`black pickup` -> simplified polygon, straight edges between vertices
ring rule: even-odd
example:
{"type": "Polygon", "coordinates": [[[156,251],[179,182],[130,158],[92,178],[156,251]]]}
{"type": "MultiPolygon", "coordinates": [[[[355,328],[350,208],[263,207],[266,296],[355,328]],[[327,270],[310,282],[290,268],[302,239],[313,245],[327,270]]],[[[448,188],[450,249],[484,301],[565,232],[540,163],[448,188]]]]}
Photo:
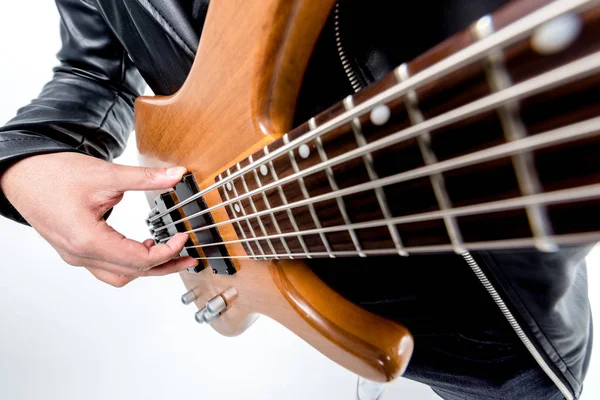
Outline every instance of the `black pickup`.
{"type": "MultiPolygon", "coordinates": [[[[185,232],[215,224],[212,215],[208,213],[186,220],[188,226],[181,222],[163,229],[159,229],[180,220],[185,216],[191,216],[208,208],[202,196],[152,222],[149,222],[152,217],[163,213],[170,208],[199,192],[198,186],[192,174],[186,174],[181,182],[174,187],[172,191],[160,195],[154,200],[156,205],[151,212],[147,221],[151,232],[156,243],[163,241],[179,232],[185,232]]],[[[195,244],[191,238],[193,234],[200,246],[212,243],[218,243],[223,241],[217,228],[213,227],[199,232],[190,232],[190,238],[180,256],[190,256],[195,258],[206,257],[211,259],[202,261],[197,266],[189,271],[197,273],[203,270],[206,266],[210,266],[215,274],[231,275],[235,274],[236,270],[224,245],[219,245],[203,247],[201,252],[194,248],[195,244]]]]}

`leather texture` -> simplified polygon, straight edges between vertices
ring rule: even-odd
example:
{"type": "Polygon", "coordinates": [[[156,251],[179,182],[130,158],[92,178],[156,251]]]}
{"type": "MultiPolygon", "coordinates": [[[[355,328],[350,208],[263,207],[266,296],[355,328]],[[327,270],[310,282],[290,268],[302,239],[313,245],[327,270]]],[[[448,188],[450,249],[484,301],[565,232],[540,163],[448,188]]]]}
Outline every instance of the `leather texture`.
{"type": "MultiPolygon", "coordinates": [[[[208,0],[55,0],[61,16],[62,48],[58,54],[60,64],[54,71],[54,77],[32,103],[19,110],[17,116],[0,129],[0,171],[18,159],[38,154],[63,151],[74,151],[109,160],[121,154],[133,127],[133,107],[135,98],[144,91],[144,80],[156,94],[166,95],[174,93],[184,82],[193,63],[208,5],[208,0]]],[[[573,248],[554,254],[539,254],[532,251],[483,252],[475,255],[532,342],[576,398],[580,395],[591,352],[592,326],[587,290],[585,255],[589,248],[573,248]]],[[[345,0],[340,2],[342,34],[347,55],[366,84],[380,77],[397,64],[410,59],[505,2],[501,0],[472,1],[468,0],[403,2],[345,0]]],[[[352,92],[336,53],[331,17],[310,61],[299,99],[295,120],[301,122],[352,92]]],[[[26,222],[0,192],[0,214],[22,223],[26,222]]]]}

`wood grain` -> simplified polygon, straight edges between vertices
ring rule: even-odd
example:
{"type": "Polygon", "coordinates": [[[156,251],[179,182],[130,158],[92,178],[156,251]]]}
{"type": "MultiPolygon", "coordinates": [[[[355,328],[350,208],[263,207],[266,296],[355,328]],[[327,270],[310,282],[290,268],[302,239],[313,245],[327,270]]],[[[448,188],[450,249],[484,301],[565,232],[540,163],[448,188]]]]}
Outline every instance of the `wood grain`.
{"type": "MultiPolygon", "coordinates": [[[[600,108],[594,95],[600,88],[600,76],[596,75],[522,100],[519,113],[530,136],[598,116],[600,108]]],[[[521,193],[510,156],[443,173],[451,205],[459,207],[519,197],[521,193]]],[[[513,82],[519,83],[600,50],[600,6],[581,13],[583,29],[575,42],[566,50],[550,55],[536,53],[530,46],[530,39],[526,37],[504,50],[505,64],[513,82]]],[[[550,191],[597,183],[600,179],[600,165],[593,160],[600,145],[600,137],[534,151],[533,156],[543,189],[550,191]],[[569,162],[555,162],[568,157],[569,162]]],[[[416,89],[417,106],[427,120],[492,94],[480,61],[416,89]]],[[[440,162],[502,144],[507,142],[497,112],[490,111],[430,132],[432,150],[440,162]]],[[[457,218],[459,228],[466,242],[529,238],[532,234],[526,214],[522,209],[457,218]]],[[[408,216],[440,210],[429,178],[425,177],[384,187],[392,217],[408,216]]],[[[417,140],[410,139],[373,153],[375,171],[379,177],[386,177],[425,166],[417,140]]],[[[586,215],[590,202],[574,202],[567,205],[549,207],[551,224],[557,235],[600,230],[600,221],[586,215]]],[[[415,247],[451,244],[442,218],[432,220],[397,225],[404,246],[415,247]]],[[[368,144],[412,126],[402,97],[388,103],[392,117],[383,127],[374,125],[367,114],[359,117],[361,129],[368,144]]],[[[407,70],[413,75],[476,42],[471,30],[467,29],[407,63],[407,70]]],[[[344,207],[352,223],[384,219],[374,191],[369,191],[343,197],[344,207]]],[[[278,235],[277,226],[285,235],[295,232],[289,213],[274,212],[276,222],[267,214],[236,226],[238,236],[262,236],[261,223],[268,235],[278,235]]],[[[329,159],[356,149],[358,145],[350,124],[346,124],[321,136],[323,147],[329,159]]],[[[370,181],[363,159],[359,157],[332,168],[335,182],[342,189],[370,181]]],[[[362,250],[393,249],[394,245],[388,228],[381,227],[356,230],[362,250]]],[[[545,5],[547,1],[535,0],[510,4],[493,15],[493,21],[498,30],[522,15],[545,5]]],[[[267,199],[258,194],[238,202],[246,214],[254,213],[253,205],[260,211],[285,205],[278,189],[272,188],[265,192],[267,199]]],[[[325,227],[346,225],[337,203],[333,199],[313,204],[320,224],[325,227]]],[[[358,105],[398,83],[394,74],[390,74],[352,97],[358,105]]],[[[332,191],[327,175],[322,171],[303,178],[310,197],[315,197],[332,191]]],[[[325,233],[325,239],[333,251],[356,251],[348,231],[325,233]]],[[[300,231],[316,229],[315,221],[306,205],[291,209],[292,216],[300,231]]],[[[303,235],[307,250],[327,258],[325,241],[318,234],[303,235]]],[[[310,156],[305,160],[293,150],[301,171],[322,163],[314,140],[309,144],[310,156]]],[[[287,204],[305,200],[299,184],[295,181],[281,185],[287,204]]],[[[280,180],[294,173],[289,157],[284,155],[272,161],[276,175],[280,180]]],[[[250,192],[275,181],[273,176],[259,174],[260,186],[254,173],[246,173],[244,179],[250,192]]],[[[339,102],[314,118],[318,126],[345,112],[343,102],[339,102]]],[[[282,239],[258,240],[263,251],[273,247],[276,254],[286,254],[282,239]]],[[[297,237],[286,237],[285,241],[293,254],[306,253],[297,237]]],[[[310,131],[307,122],[287,133],[289,140],[297,139],[310,131]]],[[[261,250],[253,240],[243,244],[247,253],[260,254],[261,250]]],[[[270,154],[285,144],[282,138],[267,145],[270,154]]],[[[232,182],[238,194],[247,193],[240,178],[232,182]]],[[[265,148],[252,154],[252,161],[266,156],[265,148]]],[[[227,213],[231,219],[242,216],[228,208],[227,213]]],[[[224,171],[223,176],[237,171],[236,166],[224,171]]],[[[242,168],[250,164],[249,158],[239,163],[242,168]]]]}
{"type": "MultiPolygon", "coordinates": [[[[317,0],[295,1],[273,0],[266,1],[212,0],[196,59],[188,79],[178,93],[169,97],[140,98],[136,102],[136,127],[139,150],[146,164],[184,165],[193,173],[201,189],[211,185],[216,175],[276,139],[290,127],[293,110],[302,75],[315,41],[334,2],[317,0]]],[[[271,317],[291,330],[333,360],[358,374],[377,381],[387,381],[401,374],[408,363],[412,350],[412,338],[407,328],[369,313],[342,298],[320,282],[305,264],[299,261],[282,263],[250,260],[234,260],[238,272],[232,276],[213,275],[208,267],[199,274],[181,273],[186,288],[194,290],[199,298],[196,303],[199,308],[209,299],[223,292],[229,308],[212,326],[223,335],[239,335],[261,314],[271,317]]],[[[214,191],[203,197],[210,207],[223,201],[218,192],[214,191]]],[[[229,225],[219,229],[224,240],[237,239],[237,234],[229,225]]],[[[226,246],[231,255],[246,255],[240,244],[226,246]]],[[[229,218],[222,208],[213,213],[214,221],[222,221],[229,218]]]]}
{"type": "MultiPolygon", "coordinates": [[[[295,101],[309,55],[334,1],[269,0],[265,1],[212,0],[198,54],[188,80],[175,96],[137,99],[136,106],[137,144],[148,165],[185,165],[194,175],[201,188],[209,187],[224,176],[257,159],[283,145],[282,134],[290,129],[295,101]]],[[[213,275],[209,267],[199,274],[182,273],[186,288],[196,291],[199,309],[209,299],[220,294],[227,300],[228,309],[212,326],[222,334],[233,336],[244,332],[260,314],[273,318],[336,362],[366,378],[385,382],[404,372],[414,345],[409,331],[401,325],[373,315],[347,301],[321,282],[301,260],[266,261],[235,259],[235,276],[213,275]]],[[[597,91],[600,85],[598,75],[562,88],[521,101],[521,116],[530,135],[598,115],[597,91]]],[[[597,138],[534,153],[536,165],[544,191],[600,182],[600,168],[595,160],[599,143],[597,138]]],[[[446,188],[455,207],[518,196],[519,192],[509,157],[480,166],[465,168],[445,174],[446,188]]],[[[432,118],[491,93],[481,64],[473,64],[415,90],[424,119],[432,118]]],[[[598,49],[599,7],[583,14],[585,27],[578,42],[560,55],[542,56],[532,51],[525,39],[505,49],[506,67],[516,83],[598,49]]],[[[489,112],[431,132],[431,145],[440,161],[505,142],[496,112],[489,112]]],[[[457,218],[466,242],[526,237],[531,234],[524,212],[519,210],[500,214],[457,218]]],[[[385,188],[394,217],[439,209],[427,177],[385,188]]],[[[580,202],[573,205],[551,206],[548,211],[556,234],[598,230],[597,202],[580,202]]],[[[388,176],[425,165],[414,138],[372,154],[379,177],[388,176]]],[[[450,243],[442,220],[400,225],[399,231],[407,247],[450,243]]],[[[402,98],[389,102],[393,118],[383,127],[375,127],[366,115],[359,119],[368,143],[411,125],[402,98]]],[[[466,30],[407,64],[412,75],[472,43],[472,33],[466,30]]],[[[353,222],[369,221],[383,217],[372,191],[344,198],[353,222]]],[[[358,147],[350,126],[342,126],[322,138],[329,159],[358,147]]],[[[368,181],[362,159],[332,168],[341,188],[368,181]]],[[[528,0],[512,3],[493,17],[499,28],[548,2],[528,0]]],[[[359,232],[359,240],[368,250],[391,246],[391,239],[386,229],[374,228],[359,232]]],[[[236,240],[262,228],[255,217],[246,228],[228,224],[218,227],[224,241],[236,240]]],[[[323,226],[340,225],[341,217],[337,204],[332,201],[320,203],[317,213],[323,226]]],[[[392,74],[353,97],[357,105],[397,82],[392,74]]],[[[304,179],[312,197],[330,190],[324,172],[304,179]]],[[[292,214],[303,230],[316,227],[307,207],[297,207],[292,214]]],[[[353,247],[347,232],[326,235],[335,250],[347,250],[353,247]]],[[[231,243],[226,248],[233,257],[261,251],[256,244],[231,243]]],[[[272,162],[280,178],[294,173],[289,157],[281,157],[272,162]]],[[[345,111],[341,102],[315,117],[318,126],[345,111]]],[[[303,198],[297,181],[283,186],[289,203],[303,198]]],[[[226,192],[214,190],[203,196],[209,207],[223,203],[226,192]]],[[[300,170],[319,163],[315,144],[310,142],[311,158],[299,160],[300,170]]],[[[318,235],[304,237],[310,251],[323,251],[325,245],[318,235]]],[[[227,221],[237,215],[222,207],[211,213],[216,222],[227,221]]],[[[284,232],[292,232],[289,216],[282,212],[274,216],[284,232]]],[[[284,204],[277,189],[266,192],[271,207],[284,204]]],[[[291,140],[309,131],[307,123],[287,133],[291,140]]],[[[260,217],[269,235],[276,230],[269,217],[260,217]]],[[[259,210],[267,208],[262,196],[253,196],[252,201],[259,210]]],[[[288,239],[292,252],[303,249],[297,237],[288,239]]],[[[259,186],[253,175],[245,176],[249,191],[259,186]]],[[[250,214],[253,206],[248,198],[239,203],[250,214]]],[[[247,190],[238,179],[233,185],[239,194],[247,190]]],[[[283,248],[282,241],[271,241],[279,253],[283,248]]],[[[261,246],[268,247],[270,242],[261,240],[261,246]]]]}

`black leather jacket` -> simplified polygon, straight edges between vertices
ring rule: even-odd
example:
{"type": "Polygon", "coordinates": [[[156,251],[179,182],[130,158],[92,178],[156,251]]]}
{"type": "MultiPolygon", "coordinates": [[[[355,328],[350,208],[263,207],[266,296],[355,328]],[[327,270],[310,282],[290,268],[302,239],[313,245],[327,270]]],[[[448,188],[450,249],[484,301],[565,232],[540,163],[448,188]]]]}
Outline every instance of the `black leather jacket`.
{"type": "MultiPolygon", "coordinates": [[[[53,78],[33,102],[20,110],[17,116],[0,129],[0,168],[4,169],[15,160],[36,154],[64,151],[77,151],[108,160],[121,153],[133,128],[133,107],[135,98],[143,92],[145,80],[156,94],[172,94],[182,85],[193,63],[209,0],[56,0],[62,20],[61,31],[63,46],[58,55],[60,61],[53,78]]],[[[550,254],[539,254],[531,251],[483,252],[475,255],[484,275],[495,288],[514,318],[513,328],[522,330],[522,338],[531,343],[534,352],[563,385],[572,397],[579,397],[590,356],[592,340],[592,324],[587,292],[585,258],[588,248],[573,248],[550,254]]],[[[342,2],[340,24],[346,49],[361,86],[380,77],[393,66],[413,57],[497,6],[504,1],[477,1],[465,0],[441,2],[432,8],[430,1],[412,2],[380,2],[342,2]],[[419,36],[411,33],[427,20],[427,27],[419,36]],[[411,37],[410,41],[397,42],[404,37],[411,37]],[[385,7],[399,8],[385,12],[385,7]]],[[[297,110],[297,120],[302,121],[351,92],[352,88],[340,65],[330,22],[321,38],[308,69],[297,110]]],[[[0,192],[0,214],[20,222],[26,222],[0,192]]]]}

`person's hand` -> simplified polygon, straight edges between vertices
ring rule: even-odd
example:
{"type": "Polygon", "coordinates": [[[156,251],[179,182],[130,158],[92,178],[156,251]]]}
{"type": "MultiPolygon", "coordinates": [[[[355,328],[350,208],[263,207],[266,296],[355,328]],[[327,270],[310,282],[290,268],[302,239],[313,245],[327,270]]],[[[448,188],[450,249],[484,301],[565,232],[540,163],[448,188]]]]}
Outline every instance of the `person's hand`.
{"type": "Polygon", "coordinates": [[[128,239],[110,227],[103,218],[104,214],[121,200],[125,191],[134,190],[156,190],[167,189],[177,184],[185,172],[186,168],[159,169],[123,166],[76,153],[57,153],[30,157],[16,163],[6,170],[0,179],[0,185],[7,198],[36,231],[53,246],[64,261],[71,265],[86,267],[97,279],[120,288],[139,276],[164,275],[184,270],[197,265],[197,260],[190,257],[174,259],[181,251],[188,238],[186,234],[177,234],[166,243],[155,245],[151,238],[142,243],[128,239]]]}

